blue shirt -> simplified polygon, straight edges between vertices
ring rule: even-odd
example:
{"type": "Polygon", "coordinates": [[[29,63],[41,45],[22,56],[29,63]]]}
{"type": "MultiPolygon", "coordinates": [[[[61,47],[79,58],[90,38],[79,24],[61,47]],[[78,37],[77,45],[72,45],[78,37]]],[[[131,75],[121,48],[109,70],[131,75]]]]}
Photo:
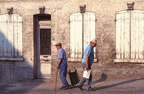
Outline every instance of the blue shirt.
{"type": "Polygon", "coordinates": [[[82,64],[86,64],[86,56],[88,56],[88,64],[92,65],[94,60],[94,50],[92,46],[90,46],[90,43],[86,48],[84,52],[83,59],[82,60],[82,64]]]}
{"type": "Polygon", "coordinates": [[[60,48],[57,53],[56,63],[57,62],[58,64],[58,59],[62,59],[60,66],[60,67],[64,65],[67,65],[67,59],[65,51],[63,48],[60,48]]]}

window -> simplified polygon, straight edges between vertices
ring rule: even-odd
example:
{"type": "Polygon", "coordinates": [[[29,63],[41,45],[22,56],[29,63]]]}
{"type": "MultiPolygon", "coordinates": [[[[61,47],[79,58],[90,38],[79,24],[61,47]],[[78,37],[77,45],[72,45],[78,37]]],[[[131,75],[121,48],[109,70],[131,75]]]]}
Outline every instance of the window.
{"type": "Polygon", "coordinates": [[[40,36],[40,41],[39,39],[40,43],[40,53],[41,57],[40,55],[41,58],[46,57],[50,57],[51,53],[51,16],[47,14],[41,14],[40,16],[39,14],[38,20],[39,18],[38,26],[39,24],[40,33],[39,33],[39,29],[38,32],[39,34],[41,34],[36,36],[40,36]]]}
{"type": "Polygon", "coordinates": [[[84,50],[87,46],[89,44],[90,40],[94,39],[96,38],[95,34],[96,36],[95,29],[96,31],[95,26],[95,22],[96,18],[95,13],[94,13],[87,12],[83,14],[79,13],[75,13],[70,16],[70,58],[80,58],[81,60],[82,56],[82,55],[84,51],[84,50]]]}
{"type": "Polygon", "coordinates": [[[51,55],[51,29],[40,29],[40,55],[51,55]]]}
{"type": "Polygon", "coordinates": [[[118,59],[114,61],[119,62],[119,60],[122,60],[124,62],[142,62],[143,59],[144,61],[144,11],[137,10],[134,10],[130,11],[122,11],[117,13],[116,16],[116,59],[118,59]]]}
{"type": "Polygon", "coordinates": [[[5,15],[0,15],[0,57],[21,57],[22,55],[22,17],[20,15],[16,14],[9,15],[7,14],[3,14],[5,15]]]}

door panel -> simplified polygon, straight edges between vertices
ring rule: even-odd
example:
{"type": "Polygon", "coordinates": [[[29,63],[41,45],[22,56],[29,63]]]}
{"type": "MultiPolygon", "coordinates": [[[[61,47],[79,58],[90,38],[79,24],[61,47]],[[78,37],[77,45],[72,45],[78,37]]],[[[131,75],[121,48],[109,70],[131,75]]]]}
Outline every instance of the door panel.
{"type": "Polygon", "coordinates": [[[40,29],[40,69],[41,75],[40,73],[40,78],[45,78],[50,77],[51,73],[51,60],[50,62],[51,56],[50,57],[51,53],[51,29],[40,29]]]}

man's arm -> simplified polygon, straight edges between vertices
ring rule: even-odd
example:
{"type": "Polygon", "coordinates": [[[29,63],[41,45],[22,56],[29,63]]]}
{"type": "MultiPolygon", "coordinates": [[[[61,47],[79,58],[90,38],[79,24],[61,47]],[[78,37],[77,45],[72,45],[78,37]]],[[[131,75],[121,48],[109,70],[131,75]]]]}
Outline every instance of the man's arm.
{"type": "Polygon", "coordinates": [[[88,72],[88,56],[86,56],[86,69],[88,72]]]}
{"type": "Polygon", "coordinates": [[[88,62],[89,64],[88,59],[89,57],[91,52],[91,48],[90,47],[86,50],[85,54],[86,54],[85,58],[86,64],[86,70],[88,71],[89,66],[88,62]]]}
{"type": "Polygon", "coordinates": [[[60,58],[59,57],[57,67],[56,67],[58,70],[61,63],[62,59],[60,58]]]}
{"type": "Polygon", "coordinates": [[[63,57],[63,50],[59,50],[58,53],[58,63],[56,68],[59,69],[59,67],[62,61],[63,57]]]}

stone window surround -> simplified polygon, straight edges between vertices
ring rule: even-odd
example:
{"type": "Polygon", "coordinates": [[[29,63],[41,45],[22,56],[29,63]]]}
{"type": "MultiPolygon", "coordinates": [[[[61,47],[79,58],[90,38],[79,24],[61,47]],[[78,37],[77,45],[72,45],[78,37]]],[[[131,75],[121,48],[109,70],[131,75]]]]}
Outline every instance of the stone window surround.
{"type": "Polygon", "coordinates": [[[114,59],[113,61],[116,63],[144,63],[144,60],[140,59],[114,59]]]}

